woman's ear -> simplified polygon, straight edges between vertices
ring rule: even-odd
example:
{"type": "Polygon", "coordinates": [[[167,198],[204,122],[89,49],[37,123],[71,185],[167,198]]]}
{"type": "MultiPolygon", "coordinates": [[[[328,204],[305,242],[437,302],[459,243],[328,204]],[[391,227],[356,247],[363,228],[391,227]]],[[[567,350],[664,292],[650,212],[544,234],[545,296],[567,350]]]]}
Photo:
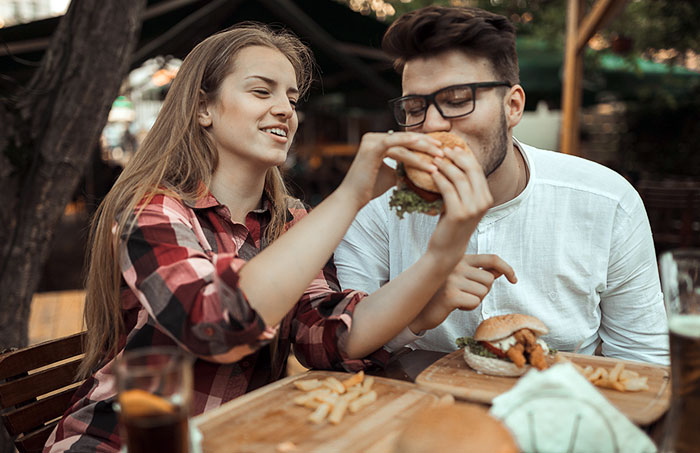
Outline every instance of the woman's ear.
{"type": "Polygon", "coordinates": [[[517,84],[510,88],[509,92],[504,101],[505,102],[504,109],[507,124],[509,128],[515,127],[520,121],[523,114],[525,103],[525,94],[523,88],[518,84],[517,84]]]}
{"type": "Polygon", "coordinates": [[[206,93],[202,90],[200,90],[200,99],[198,107],[198,120],[199,124],[203,127],[208,127],[212,125],[212,116],[209,110],[206,93]]]}

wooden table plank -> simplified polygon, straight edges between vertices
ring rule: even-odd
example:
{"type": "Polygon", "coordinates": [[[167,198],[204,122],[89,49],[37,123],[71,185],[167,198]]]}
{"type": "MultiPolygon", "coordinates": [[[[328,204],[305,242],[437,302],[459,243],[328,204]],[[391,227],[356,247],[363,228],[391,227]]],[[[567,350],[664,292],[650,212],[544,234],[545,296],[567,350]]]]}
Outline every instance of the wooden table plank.
{"type": "Polygon", "coordinates": [[[303,393],[294,387],[293,382],[299,379],[324,379],[332,375],[341,380],[351,376],[346,373],[323,371],[311,371],[303,374],[288,377],[233,400],[218,408],[193,418],[192,423],[203,433],[202,452],[274,452],[282,442],[291,442],[302,452],[369,452],[380,453],[392,451],[394,441],[411,415],[424,408],[439,404],[451,404],[455,401],[450,394],[423,389],[412,383],[377,377],[373,386],[378,395],[377,401],[354,414],[346,414],[344,419],[337,425],[326,423],[315,425],[306,420],[312,410],[294,404],[293,398],[303,393]]]}

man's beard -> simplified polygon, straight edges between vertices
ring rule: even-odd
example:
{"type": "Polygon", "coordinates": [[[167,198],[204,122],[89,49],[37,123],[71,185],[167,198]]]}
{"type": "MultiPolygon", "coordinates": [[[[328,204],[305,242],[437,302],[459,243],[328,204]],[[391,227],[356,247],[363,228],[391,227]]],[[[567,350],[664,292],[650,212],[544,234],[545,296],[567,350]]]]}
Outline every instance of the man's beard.
{"type": "Polygon", "coordinates": [[[486,159],[483,166],[485,175],[487,177],[500,167],[506,157],[508,146],[507,124],[505,118],[503,106],[501,109],[501,120],[499,125],[493,130],[490,139],[487,141],[491,144],[484,156],[486,159]]]}

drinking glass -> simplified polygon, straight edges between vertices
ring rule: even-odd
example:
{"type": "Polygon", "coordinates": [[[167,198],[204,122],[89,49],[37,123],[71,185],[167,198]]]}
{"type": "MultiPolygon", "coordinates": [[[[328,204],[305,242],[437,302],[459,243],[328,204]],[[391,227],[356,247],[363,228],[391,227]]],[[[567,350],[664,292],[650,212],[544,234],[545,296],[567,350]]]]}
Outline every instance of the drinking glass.
{"type": "Polygon", "coordinates": [[[192,398],[192,358],[180,349],[175,347],[149,347],[125,352],[116,362],[116,372],[121,436],[127,452],[132,453],[163,451],[178,453],[186,453],[189,449],[189,433],[188,420],[192,398]]]}
{"type": "Polygon", "coordinates": [[[661,281],[668,318],[671,359],[672,398],[665,426],[665,434],[662,448],[663,452],[697,452],[700,447],[700,262],[700,249],[679,249],[662,254],[659,261],[661,281]]]}

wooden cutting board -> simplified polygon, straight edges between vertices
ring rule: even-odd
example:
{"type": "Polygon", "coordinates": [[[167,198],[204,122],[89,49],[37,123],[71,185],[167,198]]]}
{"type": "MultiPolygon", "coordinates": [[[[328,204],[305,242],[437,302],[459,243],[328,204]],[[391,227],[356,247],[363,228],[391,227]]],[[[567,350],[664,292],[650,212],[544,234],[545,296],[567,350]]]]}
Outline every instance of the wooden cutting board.
{"type": "Polygon", "coordinates": [[[439,404],[451,404],[455,401],[451,394],[422,388],[412,383],[376,377],[372,389],[379,394],[375,402],[354,414],[347,413],[338,426],[325,422],[317,426],[306,420],[313,410],[294,404],[293,398],[304,393],[292,384],[297,379],[324,379],[332,375],[341,381],[352,375],[347,373],[323,371],[311,371],[303,374],[288,377],[247,394],[192,419],[192,423],[203,433],[202,452],[273,452],[284,451],[283,444],[291,442],[298,452],[355,452],[392,453],[394,441],[411,415],[427,407],[439,404]]]}
{"type": "MultiPolygon", "coordinates": [[[[648,377],[649,390],[636,392],[621,392],[610,389],[596,387],[608,400],[612,404],[633,422],[640,425],[647,425],[658,419],[668,409],[670,400],[670,371],[669,367],[603,357],[560,352],[560,355],[583,367],[589,365],[595,368],[604,367],[609,370],[619,362],[623,362],[626,369],[638,372],[640,375],[648,377]]],[[[480,403],[490,404],[495,397],[509,390],[516,384],[518,377],[503,377],[480,374],[471,369],[463,359],[463,350],[461,349],[443,357],[427,368],[417,376],[416,383],[426,388],[448,392],[460,399],[480,403]]]]}

